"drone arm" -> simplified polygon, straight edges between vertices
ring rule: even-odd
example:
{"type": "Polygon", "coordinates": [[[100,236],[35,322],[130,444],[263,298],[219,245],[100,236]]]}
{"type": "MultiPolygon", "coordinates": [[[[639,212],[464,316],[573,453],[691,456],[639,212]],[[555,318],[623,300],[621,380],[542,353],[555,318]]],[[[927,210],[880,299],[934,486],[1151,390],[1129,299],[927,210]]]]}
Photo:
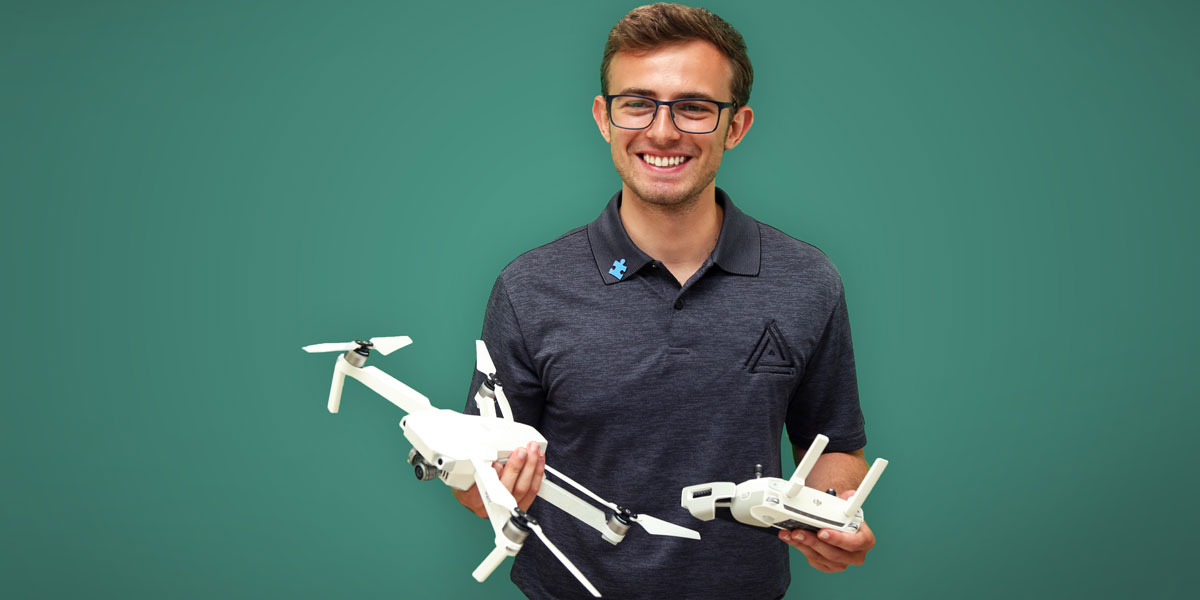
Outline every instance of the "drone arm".
{"type": "Polygon", "coordinates": [[[474,400],[481,416],[488,418],[496,418],[495,405],[493,400],[484,395],[484,385],[481,384],[480,389],[476,392],[474,400]]]}
{"type": "Polygon", "coordinates": [[[477,581],[483,583],[490,575],[503,561],[508,555],[505,547],[497,546],[491,551],[483,561],[472,573],[472,577],[477,581]]]}
{"type": "Polygon", "coordinates": [[[476,458],[471,458],[470,461],[474,469],[474,479],[490,521],[497,536],[502,536],[501,532],[517,505],[516,500],[502,483],[493,468],[486,462],[476,458]]]}
{"type": "Polygon", "coordinates": [[[426,397],[393,377],[373,366],[359,368],[349,364],[339,355],[337,369],[356,379],[400,408],[410,414],[432,409],[432,405],[426,397]]]}
{"type": "Polygon", "coordinates": [[[338,361],[335,365],[328,403],[328,410],[332,413],[337,413],[340,406],[340,400],[344,385],[345,373],[341,366],[345,361],[339,357],[338,361]]]}
{"type": "Polygon", "coordinates": [[[609,530],[605,513],[585,502],[562,487],[547,478],[543,478],[539,489],[538,496],[603,534],[609,530]]]}
{"type": "MultiPolygon", "coordinates": [[[[538,495],[601,532],[605,540],[615,544],[623,539],[624,533],[613,529],[605,515],[562,487],[554,483],[548,478],[544,477],[538,495]]],[[[649,533],[653,535],[666,535],[699,540],[701,535],[697,532],[646,514],[635,515],[633,520],[649,533]]],[[[591,498],[615,511],[619,511],[620,507],[605,500],[561,472],[546,465],[547,471],[591,498]]]]}
{"type": "Polygon", "coordinates": [[[614,510],[618,509],[617,505],[602,498],[593,492],[559,471],[546,464],[545,470],[583,493],[597,502],[614,510]]]}

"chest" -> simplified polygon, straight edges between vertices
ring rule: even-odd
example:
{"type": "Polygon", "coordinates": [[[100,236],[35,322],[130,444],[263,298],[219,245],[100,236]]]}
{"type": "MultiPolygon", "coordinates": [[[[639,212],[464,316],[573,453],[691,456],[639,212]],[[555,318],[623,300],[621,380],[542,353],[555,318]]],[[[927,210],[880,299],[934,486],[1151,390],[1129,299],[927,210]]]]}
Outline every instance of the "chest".
{"type": "Polygon", "coordinates": [[[547,397],[546,417],[578,423],[601,420],[617,412],[627,419],[684,425],[694,422],[698,413],[712,419],[760,422],[770,428],[782,422],[791,396],[803,379],[809,360],[819,345],[831,307],[822,295],[799,284],[783,285],[759,278],[710,273],[682,289],[665,272],[661,278],[653,274],[606,287],[601,294],[572,294],[568,289],[543,296],[548,303],[522,322],[532,332],[526,339],[537,341],[530,351],[547,397]]]}

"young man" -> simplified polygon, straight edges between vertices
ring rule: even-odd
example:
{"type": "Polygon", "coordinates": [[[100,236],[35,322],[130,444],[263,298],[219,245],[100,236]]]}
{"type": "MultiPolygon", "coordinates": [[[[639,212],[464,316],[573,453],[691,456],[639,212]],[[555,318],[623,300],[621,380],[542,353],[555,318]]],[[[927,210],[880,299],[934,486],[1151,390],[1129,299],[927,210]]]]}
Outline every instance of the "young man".
{"type": "MultiPolygon", "coordinates": [[[[779,598],[789,585],[787,545],[798,548],[819,571],[838,571],[861,562],[875,540],[868,526],[855,535],[823,530],[820,535],[755,528],[724,520],[698,522],[680,507],[680,489],[699,482],[748,480],[760,463],[765,476],[787,477],[779,460],[783,427],[800,453],[819,432],[831,438],[807,485],[850,494],[868,469],[861,449],[865,443],[843,287],[835,269],[821,252],[743,214],[714,182],[724,152],[736,148],[750,129],[755,115],[747,104],[753,75],[742,37],[724,21],[702,9],[657,3],[630,11],[611,31],[602,63],[602,94],[594,99],[592,113],[624,184],[597,220],[514,260],[499,276],[488,305],[483,331],[517,420],[534,425],[548,438],[549,456],[539,455],[534,444],[516,451],[500,470],[501,479],[601,593],[614,598],[779,598]],[[544,502],[534,503],[546,461],[604,497],[625,507],[699,530],[701,541],[632,532],[620,545],[609,545],[587,526],[544,502]]],[[[587,593],[541,544],[529,543],[516,558],[511,577],[530,598],[588,597],[587,593]]],[[[486,517],[476,489],[455,496],[476,514],[486,517]]],[[[477,373],[470,393],[482,382],[477,373]]]]}

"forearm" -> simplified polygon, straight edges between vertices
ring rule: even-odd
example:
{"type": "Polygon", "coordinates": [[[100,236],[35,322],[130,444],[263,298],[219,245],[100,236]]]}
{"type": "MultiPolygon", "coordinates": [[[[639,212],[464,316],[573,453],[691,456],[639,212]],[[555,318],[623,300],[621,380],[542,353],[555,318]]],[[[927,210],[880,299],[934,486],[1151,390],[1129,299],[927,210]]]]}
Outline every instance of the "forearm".
{"type": "MultiPolygon", "coordinates": [[[[848,453],[838,452],[823,453],[806,479],[804,486],[824,491],[831,488],[840,493],[845,490],[856,489],[869,469],[863,449],[859,449],[848,453]]],[[[804,457],[805,449],[793,447],[794,457],[797,463],[804,457]]]]}

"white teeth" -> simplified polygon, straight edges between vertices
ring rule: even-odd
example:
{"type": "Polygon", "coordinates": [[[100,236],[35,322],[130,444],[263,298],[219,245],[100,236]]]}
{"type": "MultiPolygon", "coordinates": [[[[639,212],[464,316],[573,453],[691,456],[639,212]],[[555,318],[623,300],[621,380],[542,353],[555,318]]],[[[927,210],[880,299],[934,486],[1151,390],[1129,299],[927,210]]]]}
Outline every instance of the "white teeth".
{"type": "Polygon", "coordinates": [[[666,157],[661,157],[644,154],[642,156],[643,160],[649,164],[660,167],[671,167],[676,166],[687,160],[687,157],[682,156],[666,157]]]}

